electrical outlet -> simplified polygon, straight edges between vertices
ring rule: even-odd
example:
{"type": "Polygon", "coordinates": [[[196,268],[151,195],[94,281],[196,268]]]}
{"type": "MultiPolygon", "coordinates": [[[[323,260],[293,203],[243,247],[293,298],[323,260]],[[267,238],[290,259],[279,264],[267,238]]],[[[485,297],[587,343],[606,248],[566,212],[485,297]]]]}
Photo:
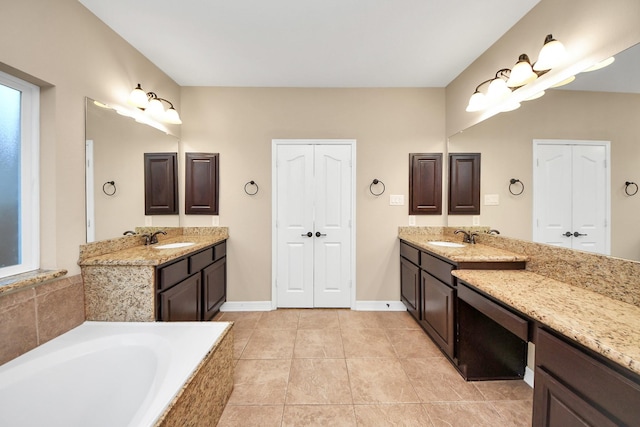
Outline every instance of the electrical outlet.
{"type": "Polygon", "coordinates": [[[219,226],[219,216],[212,216],[212,226],[219,226]]]}
{"type": "Polygon", "coordinates": [[[400,206],[404,205],[404,195],[390,195],[390,202],[389,202],[391,206],[400,206]]]}
{"type": "Polygon", "coordinates": [[[409,215],[409,226],[415,226],[416,224],[416,217],[413,215],[409,215]]]}
{"type": "Polygon", "coordinates": [[[144,221],[146,227],[148,227],[152,226],[152,216],[145,216],[144,221]]]}
{"type": "Polygon", "coordinates": [[[480,224],[480,216],[473,216],[472,218],[473,226],[479,226],[480,224]]]}

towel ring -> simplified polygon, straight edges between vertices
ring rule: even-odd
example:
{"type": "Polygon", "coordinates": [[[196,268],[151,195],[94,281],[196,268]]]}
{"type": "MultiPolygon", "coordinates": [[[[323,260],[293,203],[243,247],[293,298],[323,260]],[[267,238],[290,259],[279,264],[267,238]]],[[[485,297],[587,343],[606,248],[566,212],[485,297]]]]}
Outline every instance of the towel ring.
{"type": "Polygon", "coordinates": [[[524,191],[524,184],[518,179],[512,178],[511,180],[510,178],[509,191],[510,193],[517,196],[517,195],[521,195],[524,191]],[[518,192],[517,193],[512,190],[512,186],[517,183],[519,183],[521,187],[521,190],[518,192]]]}
{"type": "Polygon", "coordinates": [[[372,183],[371,183],[369,188],[372,195],[373,194],[375,196],[379,196],[383,194],[385,192],[386,188],[383,182],[377,179],[373,179],[372,183]],[[373,186],[378,184],[381,184],[382,186],[382,191],[378,193],[374,192],[373,190],[373,186]]]}
{"type": "Polygon", "coordinates": [[[626,181],[625,184],[625,192],[628,196],[632,196],[635,195],[638,191],[638,184],[637,184],[634,182],[626,181]],[[635,186],[635,191],[631,192],[630,194],[629,189],[630,186],[635,186]]]}
{"type": "Polygon", "coordinates": [[[105,194],[109,196],[113,196],[116,193],[117,189],[115,185],[115,181],[108,181],[104,183],[102,189],[105,194]],[[109,185],[113,188],[111,192],[108,192],[106,188],[107,188],[107,185],[109,185]]]}
{"type": "Polygon", "coordinates": [[[259,189],[258,185],[254,182],[256,181],[251,180],[245,184],[244,189],[245,193],[249,195],[254,195],[258,193],[259,189]],[[249,192],[247,188],[247,187],[251,185],[251,186],[255,186],[255,191],[253,192],[249,192]]]}

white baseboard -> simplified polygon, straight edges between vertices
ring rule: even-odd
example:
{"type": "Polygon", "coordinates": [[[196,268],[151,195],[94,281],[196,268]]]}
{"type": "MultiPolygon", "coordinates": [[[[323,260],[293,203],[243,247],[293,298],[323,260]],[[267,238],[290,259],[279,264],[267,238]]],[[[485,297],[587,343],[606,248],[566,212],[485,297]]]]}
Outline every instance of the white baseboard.
{"type": "Polygon", "coordinates": [[[528,367],[525,368],[524,382],[530,386],[532,389],[534,386],[534,371],[528,367]]]}
{"type": "Polygon", "coordinates": [[[272,305],[271,301],[227,301],[221,306],[220,311],[223,312],[230,312],[253,311],[272,311],[272,305]]]}
{"type": "Polygon", "coordinates": [[[358,311],[406,311],[407,309],[405,305],[400,301],[357,301],[352,309],[358,311]]]}

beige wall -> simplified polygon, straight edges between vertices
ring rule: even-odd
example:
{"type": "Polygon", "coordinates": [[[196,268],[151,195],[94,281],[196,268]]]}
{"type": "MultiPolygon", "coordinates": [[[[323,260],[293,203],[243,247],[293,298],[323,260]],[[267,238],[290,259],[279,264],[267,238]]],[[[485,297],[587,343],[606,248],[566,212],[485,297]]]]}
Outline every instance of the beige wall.
{"type": "MultiPolygon", "coordinates": [[[[627,259],[640,260],[640,241],[637,230],[637,214],[640,210],[640,193],[633,198],[624,194],[624,181],[640,182],[638,160],[640,156],[640,146],[637,139],[640,134],[640,95],[634,94],[605,93],[561,90],[550,90],[543,98],[526,103],[518,110],[496,116],[450,138],[449,149],[453,152],[476,151],[482,153],[481,194],[500,194],[500,206],[482,206],[481,223],[499,229],[504,235],[527,240],[532,239],[532,177],[533,173],[532,144],[533,139],[607,140],[611,142],[611,255],[627,259]],[[508,191],[509,178],[518,178],[525,184],[525,192],[519,196],[513,196],[508,191]]],[[[470,217],[449,216],[449,225],[470,225],[470,217]]]]}
{"type": "Polygon", "coordinates": [[[640,26],[638,22],[640,15],[640,0],[543,0],[535,7],[501,38],[466,69],[446,88],[446,134],[449,136],[467,128],[483,119],[487,115],[482,113],[469,113],[465,111],[469,98],[479,83],[494,76],[496,71],[501,68],[512,68],[521,53],[527,53],[532,61],[535,61],[546,35],[551,33],[566,46],[569,57],[566,66],[555,69],[539,79],[539,84],[549,81],[573,67],[577,71],[583,69],[588,65],[604,59],[640,42],[640,26]]]}
{"type": "Polygon", "coordinates": [[[75,0],[24,0],[18,1],[2,0],[0,7],[0,70],[11,71],[28,80],[43,86],[41,107],[41,265],[45,268],[63,268],[74,274],[80,272],[77,263],[79,245],[85,242],[84,150],[84,96],[112,104],[124,104],[127,96],[136,83],[140,82],[146,90],[152,90],[173,101],[179,110],[179,87],[155,66],[124,41],[75,0]]]}
{"type": "MultiPolygon", "coordinates": [[[[301,138],[356,139],[356,202],[357,300],[399,301],[399,270],[397,240],[397,227],[408,222],[408,206],[389,206],[389,194],[402,194],[408,197],[408,153],[413,152],[443,152],[445,147],[444,132],[444,89],[289,89],[267,88],[213,88],[187,87],[182,89],[182,150],[188,151],[220,152],[220,224],[229,227],[230,239],[228,247],[228,298],[232,301],[271,301],[271,157],[272,139],[301,138]],[[377,199],[369,193],[369,185],[374,178],[382,179],[387,191],[377,199]],[[243,187],[248,180],[255,180],[261,188],[258,195],[251,197],[244,194],[243,187]]],[[[210,217],[185,216],[182,225],[206,225],[210,217]]],[[[419,225],[443,225],[444,217],[423,217],[418,218],[419,225]]]]}

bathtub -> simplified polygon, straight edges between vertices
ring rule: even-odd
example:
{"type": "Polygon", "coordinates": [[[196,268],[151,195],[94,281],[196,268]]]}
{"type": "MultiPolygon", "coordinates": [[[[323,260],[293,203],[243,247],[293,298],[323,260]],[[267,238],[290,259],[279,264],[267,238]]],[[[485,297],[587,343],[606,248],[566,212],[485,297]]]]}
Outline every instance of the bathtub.
{"type": "Polygon", "coordinates": [[[227,322],[191,322],[177,323],[86,322],[78,327],[1,366],[0,371],[0,426],[97,426],[113,427],[128,426],[154,426],[161,419],[203,360],[224,335],[230,330],[231,324],[227,322]]]}

